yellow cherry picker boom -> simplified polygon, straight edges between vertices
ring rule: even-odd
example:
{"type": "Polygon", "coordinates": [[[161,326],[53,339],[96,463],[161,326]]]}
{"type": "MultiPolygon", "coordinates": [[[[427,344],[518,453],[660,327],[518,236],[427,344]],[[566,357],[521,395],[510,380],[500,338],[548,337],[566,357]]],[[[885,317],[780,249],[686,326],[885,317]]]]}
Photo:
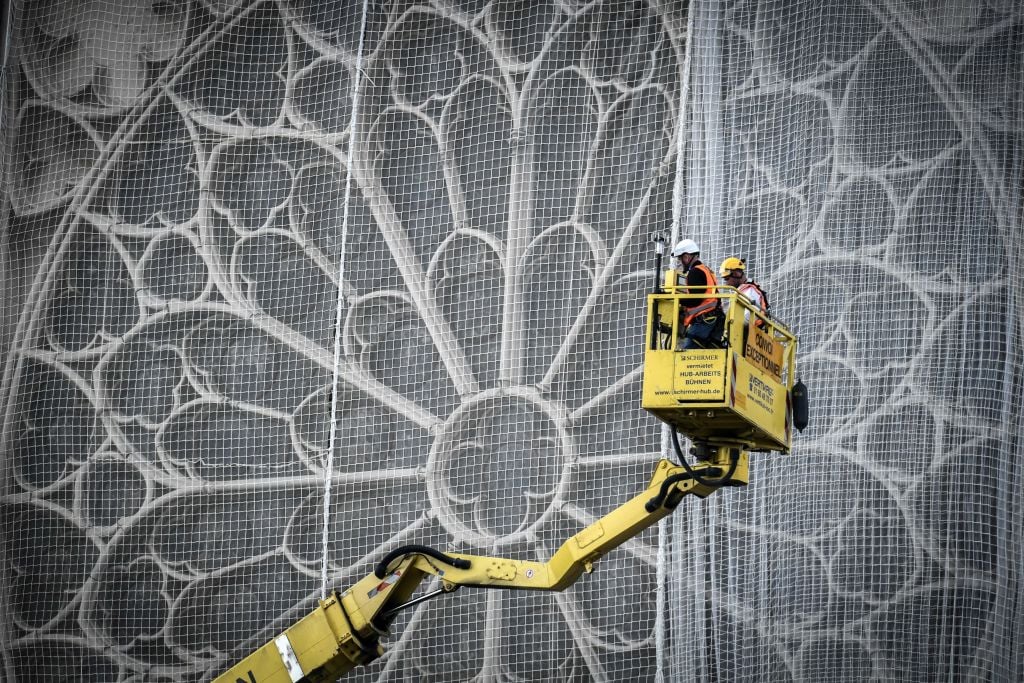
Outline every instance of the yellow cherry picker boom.
{"type": "MultiPolygon", "coordinates": [[[[793,428],[802,430],[808,421],[807,390],[795,379],[797,339],[782,323],[765,315],[732,287],[717,287],[713,293],[695,293],[677,284],[677,273],[669,269],[647,297],[642,407],[670,426],[677,463],[664,458],[656,464],[647,489],[565,541],[547,562],[451,553],[420,545],[401,546],[384,556],[371,574],[342,591],[332,591],[313,611],[213,680],[217,683],[287,683],[332,681],[361,665],[366,665],[385,653],[380,643],[399,611],[462,587],[540,591],[563,591],[609,552],[673,512],[686,495],[704,498],[724,486],[747,485],[750,452],[790,452],[793,428]],[[710,296],[721,300],[725,313],[723,340],[703,349],[682,350],[684,308],[710,296]],[[413,597],[426,578],[438,577],[438,589],[413,597]],[[679,441],[680,432],[691,440],[694,463],[688,462],[679,441]]],[[[656,274],[661,272],[663,245],[658,239],[656,274]]]]}

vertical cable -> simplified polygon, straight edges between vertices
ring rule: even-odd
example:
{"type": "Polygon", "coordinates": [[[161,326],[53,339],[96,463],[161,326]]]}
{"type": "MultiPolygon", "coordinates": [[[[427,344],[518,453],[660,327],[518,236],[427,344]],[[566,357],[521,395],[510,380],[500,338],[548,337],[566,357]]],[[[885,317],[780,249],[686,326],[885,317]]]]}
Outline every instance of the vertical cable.
{"type": "MultiPolygon", "coordinates": [[[[693,15],[692,9],[688,8],[679,103],[677,115],[675,177],[673,185],[672,206],[672,224],[668,244],[669,253],[680,236],[680,227],[684,206],[684,182],[686,166],[684,162],[688,130],[690,97],[693,15]]],[[[675,680],[671,673],[671,664],[667,673],[664,660],[672,654],[666,650],[667,633],[666,620],[668,605],[668,577],[667,566],[669,558],[668,546],[671,542],[669,518],[663,518],[658,524],[658,546],[656,572],[656,612],[655,629],[656,679],[659,683],[675,680]]],[[[661,458],[669,458],[672,452],[669,425],[663,422],[661,430],[661,458]]],[[[679,633],[673,628],[673,635],[679,633]]]]}
{"type": "Polygon", "coordinates": [[[722,72],[721,37],[721,4],[695,1],[689,6],[687,43],[689,51],[695,36],[702,42],[690,68],[695,81],[690,105],[701,113],[691,118],[690,129],[692,144],[688,165],[688,212],[685,225],[687,236],[698,241],[703,250],[702,260],[706,261],[711,253],[718,251],[722,218],[724,160],[724,143],[720,117],[722,72]]]}
{"type": "Polygon", "coordinates": [[[656,607],[654,628],[656,641],[655,646],[656,664],[655,679],[656,683],[664,683],[668,680],[665,675],[663,663],[665,652],[666,631],[665,626],[665,613],[667,608],[666,589],[666,582],[667,574],[665,570],[667,555],[666,547],[668,526],[665,517],[658,522],[658,543],[656,573],[656,607]]]}
{"type": "Polygon", "coordinates": [[[338,263],[338,292],[335,325],[334,350],[334,370],[331,395],[330,424],[328,450],[324,473],[324,499],[322,545],[321,599],[326,599],[328,582],[328,548],[329,538],[331,493],[334,463],[334,455],[337,433],[337,417],[339,386],[339,368],[341,361],[341,334],[344,303],[344,283],[347,237],[350,212],[353,152],[355,144],[355,130],[360,101],[363,64],[363,53],[369,0],[363,0],[362,12],[352,92],[352,105],[350,115],[348,145],[346,159],[346,176],[343,199],[343,212],[338,263]]]}
{"type": "MultiPolygon", "coordinates": [[[[685,36],[684,59],[682,67],[682,78],[677,119],[676,148],[676,174],[673,185],[672,208],[672,224],[669,250],[680,237],[680,222],[683,212],[683,199],[685,171],[685,166],[683,162],[686,147],[685,138],[687,131],[689,98],[690,90],[692,50],[693,11],[691,6],[687,11],[687,23],[685,36]]],[[[669,442],[667,436],[663,440],[663,453],[669,454],[669,442]]]]}

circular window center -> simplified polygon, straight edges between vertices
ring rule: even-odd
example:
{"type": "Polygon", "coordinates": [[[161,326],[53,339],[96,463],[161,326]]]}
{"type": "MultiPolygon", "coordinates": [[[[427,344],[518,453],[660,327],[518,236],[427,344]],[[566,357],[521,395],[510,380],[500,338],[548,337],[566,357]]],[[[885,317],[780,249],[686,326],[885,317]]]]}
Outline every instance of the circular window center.
{"type": "Polygon", "coordinates": [[[546,404],[537,397],[521,391],[498,390],[486,393],[462,405],[449,419],[434,443],[427,469],[427,486],[432,505],[441,522],[457,542],[461,541],[476,546],[488,546],[498,541],[509,541],[525,535],[544,521],[550,513],[551,504],[563,485],[566,464],[572,451],[572,442],[546,404]]]}

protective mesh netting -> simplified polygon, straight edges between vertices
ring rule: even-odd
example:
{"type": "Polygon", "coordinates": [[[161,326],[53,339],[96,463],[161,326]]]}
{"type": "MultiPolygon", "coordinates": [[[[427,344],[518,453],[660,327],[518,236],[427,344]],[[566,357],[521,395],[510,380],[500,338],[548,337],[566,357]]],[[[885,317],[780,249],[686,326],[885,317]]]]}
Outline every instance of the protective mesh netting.
{"type": "Polygon", "coordinates": [[[691,211],[693,229],[721,255],[738,251],[767,285],[777,311],[801,336],[800,374],[812,389],[813,421],[784,465],[776,458],[755,460],[748,490],[727,492],[675,519],[669,606],[673,675],[678,680],[1024,680],[1021,598],[1022,549],[1020,429],[1021,356],[1020,263],[1024,82],[1021,4],[1009,2],[778,2],[699,3],[691,9],[693,69],[690,173],[704,182],[691,211]]]}
{"type": "Polygon", "coordinates": [[[708,2],[704,3],[442,0],[431,2],[36,1],[14,6],[5,131],[3,456],[0,460],[0,648],[3,680],[202,681],[309,611],[324,590],[360,579],[392,547],[408,543],[545,560],[562,540],[639,490],[664,447],[659,425],[639,409],[642,299],[652,280],[649,238],[654,228],[698,238],[710,265],[737,252],[802,339],[801,374],[812,390],[814,419],[790,458],[757,458],[750,487],[682,505],[665,540],[653,529],[613,553],[575,587],[556,595],[464,590],[402,613],[385,657],[351,680],[854,680],[1017,679],[1021,678],[1019,405],[1020,134],[1024,131],[1020,12],[1013,3],[708,2]]]}

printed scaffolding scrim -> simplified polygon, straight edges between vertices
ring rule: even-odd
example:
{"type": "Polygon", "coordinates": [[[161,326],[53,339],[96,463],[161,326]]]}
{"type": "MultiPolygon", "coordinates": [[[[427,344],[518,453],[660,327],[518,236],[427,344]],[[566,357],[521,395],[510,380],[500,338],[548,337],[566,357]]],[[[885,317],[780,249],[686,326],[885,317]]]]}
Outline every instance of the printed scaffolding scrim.
{"type": "Polygon", "coordinates": [[[13,0],[4,66],[0,464],[0,681],[206,682],[309,612],[325,591],[353,584],[397,545],[421,544],[451,551],[546,561],[561,542],[643,489],[667,442],[658,421],[640,409],[645,297],[655,280],[652,233],[696,239],[709,268],[738,255],[769,294],[775,315],[800,337],[799,373],[811,393],[811,423],[788,456],[754,455],[750,486],[683,503],[669,522],[624,544],[563,594],[462,590],[403,611],[385,642],[390,654],[350,678],[365,681],[507,681],[1022,680],[1020,407],[1021,166],[1024,119],[1021,9],[1011,2],[704,0],[697,1],[455,0],[13,0]]]}

